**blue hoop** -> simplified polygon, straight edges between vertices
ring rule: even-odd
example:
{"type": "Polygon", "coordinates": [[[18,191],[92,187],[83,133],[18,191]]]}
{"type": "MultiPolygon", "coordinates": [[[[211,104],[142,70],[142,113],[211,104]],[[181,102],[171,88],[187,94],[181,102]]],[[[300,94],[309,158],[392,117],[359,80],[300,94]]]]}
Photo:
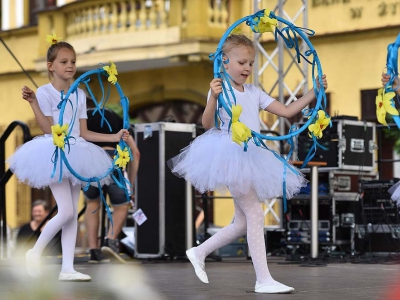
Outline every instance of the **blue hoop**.
{"type": "MultiPolygon", "coordinates": [[[[253,132],[252,133],[253,138],[269,140],[287,140],[292,138],[308,128],[308,127],[313,121],[318,111],[322,107],[324,111],[326,107],[326,96],[324,88],[317,90],[315,76],[315,66],[317,69],[317,75],[320,86],[323,87],[322,78],[323,74],[321,64],[315,49],[306,35],[312,36],[316,33],[309,29],[298,27],[282,18],[277,16],[272,12],[270,12],[269,17],[274,19],[288,26],[280,30],[276,26],[275,33],[275,41],[280,35],[284,40],[286,45],[289,49],[293,48],[296,50],[298,63],[302,56],[308,63],[312,64],[312,74],[313,86],[317,101],[315,108],[311,110],[311,114],[309,114],[309,120],[303,125],[299,129],[290,131],[287,135],[277,136],[268,136],[253,132]],[[300,52],[297,40],[297,35],[300,36],[309,48],[304,54],[300,52]],[[312,62],[306,58],[312,55],[312,62]],[[290,33],[292,33],[295,38],[291,37],[290,33]],[[323,106],[322,103],[322,99],[324,99],[323,106]]],[[[264,14],[265,10],[261,10],[253,14],[240,19],[231,25],[221,38],[215,53],[210,54],[210,59],[214,60],[214,78],[222,78],[220,71],[223,62],[222,59],[223,53],[222,48],[227,38],[234,28],[244,22],[251,28],[253,32],[257,32],[257,26],[260,21],[260,19],[264,14]]],[[[222,107],[231,118],[232,115],[230,107],[232,104],[225,88],[218,98],[218,103],[216,111],[216,117],[218,113],[218,110],[222,107]],[[224,101],[224,95],[227,100],[229,101],[224,101]]],[[[229,87],[230,85],[229,80],[227,82],[229,87]]],[[[234,101],[236,100],[233,95],[234,101]]],[[[309,158],[311,159],[313,155],[309,158]]]]}
{"type": "MultiPolygon", "coordinates": [[[[301,57],[312,66],[312,73],[313,87],[317,101],[315,107],[308,110],[308,121],[298,129],[291,127],[288,134],[280,136],[269,136],[263,135],[257,132],[251,131],[251,137],[244,144],[244,151],[247,151],[247,143],[250,139],[258,146],[273,152],[274,155],[284,163],[284,176],[283,187],[284,211],[286,211],[286,168],[291,169],[294,173],[299,174],[288,162],[293,150],[294,144],[292,139],[308,128],[311,123],[314,122],[319,109],[325,110],[327,101],[322,79],[323,74],[321,64],[315,49],[307,36],[312,36],[316,33],[310,29],[298,27],[282,18],[277,16],[271,11],[268,17],[288,26],[281,29],[275,28],[275,40],[278,41],[278,34],[285,42],[286,46],[290,49],[294,48],[297,56],[297,62],[300,63],[301,57]],[[285,159],[275,152],[269,149],[262,140],[287,140],[291,147],[289,154],[285,159]],[[298,37],[302,39],[310,49],[301,54],[298,42],[298,37]],[[317,71],[317,75],[320,88],[318,91],[315,78],[315,68],[317,71]],[[312,55],[312,60],[307,59],[312,55]],[[322,98],[324,101],[322,106],[322,98]]],[[[261,18],[265,16],[265,10],[260,10],[254,14],[242,18],[233,23],[227,30],[222,37],[218,45],[215,53],[210,54],[210,59],[214,61],[214,78],[220,78],[227,82],[234,104],[236,104],[234,93],[229,81],[230,76],[226,72],[222,64],[228,61],[223,62],[223,53],[222,48],[226,40],[233,30],[239,25],[244,22],[250,27],[253,32],[259,33],[259,25],[261,18]]],[[[233,104],[226,89],[224,84],[222,84],[223,92],[218,96],[215,117],[215,126],[217,126],[219,120],[223,123],[219,114],[219,109],[223,108],[232,119],[231,108],[233,104]]],[[[306,166],[315,154],[317,147],[327,150],[317,142],[317,138],[311,131],[310,134],[314,143],[306,157],[302,167],[306,166]]],[[[232,121],[230,120],[229,129],[232,121]]]]}
{"type": "MultiPolygon", "coordinates": [[[[93,114],[97,112],[101,115],[101,124],[106,123],[111,131],[111,127],[104,115],[104,107],[108,100],[110,89],[110,82],[108,85],[108,89],[106,97],[104,97],[105,92],[102,80],[102,76],[108,77],[107,72],[102,68],[93,70],[89,71],[81,75],[71,86],[65,95],[61,91],[61,100],[58,106],[60,113],[58,123],[61,127],[63,124],[63,117],[66,105],[70,103],[74,112],[72,120],[69,126],[70,130],[66,135],[65,140],[66,148],[69,148],[69,139],[74,138],[70,136],[71,131],[76,118],[77,109],[73,109],[73,103],[69,98],[72,94],[77,93],[78,86],[83,82],[93,100],[95,107],[93,114]],[[97,102],[89,85],[91,75],[95,75],[97,74],[102,92],[102,98],[99,104],[97,102]]],[[[107,204],[101,188],[100,180],[110,175],[118,187],[122,188],[128,201],[131,193],[127,186],[132,186],[124,176],[120,168],[113,163],[119,158],[119,154],[117,153],[109,169],[103,174],[97,177],[89,178],[84,177],[77,173],[70,165],[63,149],[56,147],[53,157],[53,161],[54,165],[52,177],[55,175],[56,166],[59,159],[60,169],[59,180],[61,183],[62,177],[62,164],[63,162],[72,175],[82,181],[87,183],[83,189],[86,191],[92,182],[96,182],[99,189],[101,198],[106,208],[108,217],[113,226],[113,222],[110,210],[107,204]],[[114,176],[114,171],[117,171],[118,177],[114,176]]],[[[130,125],[129,122],[129,100],[124,94],[118,82],[116,82],[115,86],[120,97],[120,104],[123,110],[123,128],[128,129],[130,125]]],[[[121,149],[127,148],[132,159],[133,157],[130,149],[127,145],[126,142],[121,139],[119,143],[121,149]]],[[[76,102],[78,101],[78,97],[76,97],[76,102]]]]}

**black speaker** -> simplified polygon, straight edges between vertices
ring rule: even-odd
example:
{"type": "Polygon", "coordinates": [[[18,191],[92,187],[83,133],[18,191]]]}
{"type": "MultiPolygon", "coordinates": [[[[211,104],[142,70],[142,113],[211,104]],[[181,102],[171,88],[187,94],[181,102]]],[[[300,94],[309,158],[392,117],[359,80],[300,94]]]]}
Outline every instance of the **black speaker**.
{"type": "Polygon", "coordinates": [[[185,250],[193,245],[195,233],[193,218],[193,209],[192,188],[190,184],[183,179],[175,176],[167,166],[167,161],[179,153],[181,149],[189,145],[196,135],[196,126],[192,124],[169,123],[159,122],[160,123],[135,124],[135,138],[140,154],[140,163],[135,188],[135,195],[136,209],[141,209],[148,219],[141,225],[135,224],[135,258],[147,258],[167,256],[185,256],[185,250]]]}
{"type": "Polygon", "coordinates": [[[400,215],[399,208],[396,203],[391,200],[391,196],[388,191],[392,186],[398,182],[397,178],[390,180],[379,180],[363,181],[361,182],[362,192],[362,196],[358,202],[358,208],[356,212],[356,224],[386,224],[389,226],[395,224],[400,224],[400,215]]]}
{"type": "MultiPolygon", "coordinates": [[[[328,168],[334,168],[346,170],[354,170],[366,172],[375,170],[376,163],[375,152],[375,144],[374,144],[376,132],[374,122],[355,121],[350,119],[332,118],[331,127],[329,126],[324,130],[322,138],[318,139],[318,143],[325,147],[327,150],[317,148],[315,155],[312,160],[319,162],[326,162],[328,168]]],[[[297,157],[301,162],[305,159],[309,151],[313,145],[313,141],[308,135],[308,130],[301,132],[298,138],[297,153],[297,157]]],[[[298,126],[304,125],[304,123],[299,123],[298,126]]]]}
{"type": "MultiPolygon", "coordinates": [[[[328,150],[324,150],[320,148],[317,148],[315,155],[312,160],[319,162],[326,162],[328,167],[338,167],[338,144],[339,138],[337,130],[337,122],[332,122],[332,128],[328,127],[324,130],[322,138],[318,139],[318,143],[328,150]]],[[[297,155],[300,161],[304,161],[309,151],[313,145],[313,141],[308,135],[308,130],[304,130],[298,137],[297,155]]],[[[302,126],[301,122],[298,126],[302,126]]]]}

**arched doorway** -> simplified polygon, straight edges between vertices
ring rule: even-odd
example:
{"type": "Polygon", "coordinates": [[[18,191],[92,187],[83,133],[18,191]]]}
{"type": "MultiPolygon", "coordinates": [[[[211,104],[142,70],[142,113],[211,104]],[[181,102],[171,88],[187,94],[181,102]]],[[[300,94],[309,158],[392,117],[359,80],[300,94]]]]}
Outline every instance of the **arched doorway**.
{"type": "Polygon", "coordinates": [[[179,123],[187,123],[201,125],[201,120],[204,109],[202,105],[192,102],[183,100],[169,100],[171,101],[162,102],[143,106],[138,109],[133,111],[130,115],[135,121],[135,123],[148,123],[164,121],[171,121],[179,123]]]}

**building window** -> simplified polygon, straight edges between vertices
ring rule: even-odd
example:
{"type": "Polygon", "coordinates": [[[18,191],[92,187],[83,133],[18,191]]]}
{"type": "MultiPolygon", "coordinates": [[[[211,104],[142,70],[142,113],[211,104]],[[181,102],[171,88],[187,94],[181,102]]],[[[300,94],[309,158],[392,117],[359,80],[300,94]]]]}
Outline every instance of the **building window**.
{"type": "Polygon", "coordinates": [[[30,8],[29,6],[30,15],[29,24],[32,25],[37,25],[38,23],[38,18],[37,13],[39,12],[56,6],[56,0],[30,0],[30,8]]]}
{"type": "Polygon", "coordinates": [[[361,120],[363,120],[371,122],[375,122],[377,121],[376,116],[376,105],[375,103],[378,89],[374,89],[370,90],[362,90],[361,93],[361,120]]]}

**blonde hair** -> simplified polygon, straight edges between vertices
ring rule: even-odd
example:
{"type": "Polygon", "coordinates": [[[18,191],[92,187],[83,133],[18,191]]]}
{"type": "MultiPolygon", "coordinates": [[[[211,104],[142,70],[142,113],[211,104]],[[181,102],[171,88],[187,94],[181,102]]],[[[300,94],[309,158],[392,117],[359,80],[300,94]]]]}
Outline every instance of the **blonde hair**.
{"type": "MultiPolygon", "coordinates": [[[[74,49],[72,45],[66,42],[61,41],[51,45],[48,50],[47,53],[47,62],[54,62],[60,49],[66,48],[72,50],[75,56],[76,56],[75,50],[74,49]]],[[[52,74],[48,69],[48,76],[51,81],[52,74]]]]}
{"type": "Polygon", "coordinates": [[[230,51],[234,48],[241,46],[246,46],[255,50],[255,47],[252,40],[251,40],[246,36],[242,34],[231,34],[233,35],[228,36],[224,44],[223,45],[222,50],[224,53],[228,53],[230,51]]]}

